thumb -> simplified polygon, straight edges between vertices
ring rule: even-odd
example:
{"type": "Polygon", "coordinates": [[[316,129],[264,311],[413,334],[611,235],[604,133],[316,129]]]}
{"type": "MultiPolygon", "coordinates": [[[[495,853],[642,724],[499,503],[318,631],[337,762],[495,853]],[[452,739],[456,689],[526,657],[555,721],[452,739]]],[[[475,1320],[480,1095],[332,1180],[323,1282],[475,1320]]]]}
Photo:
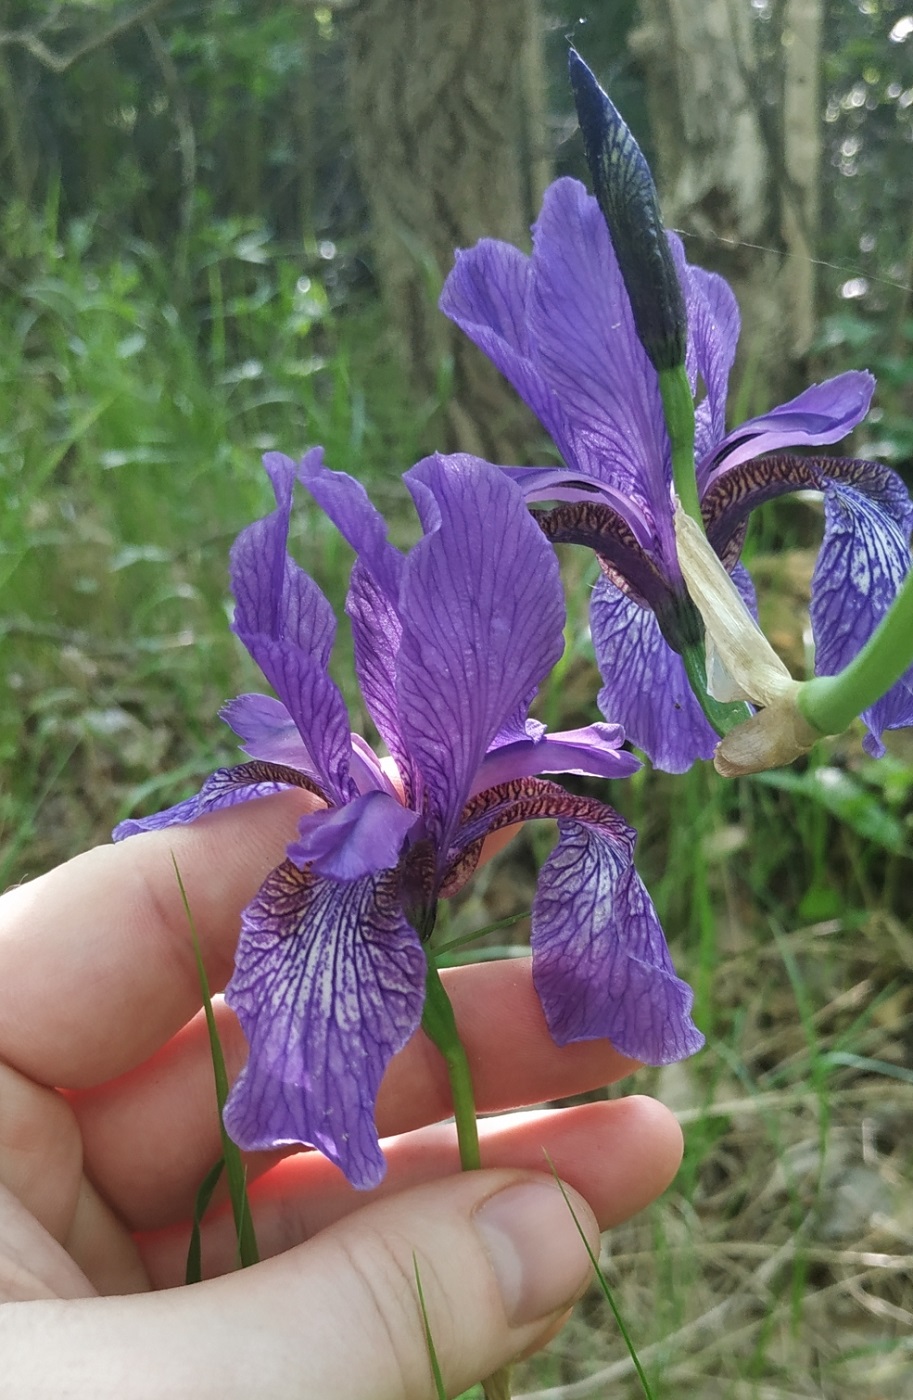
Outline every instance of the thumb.
{"type": "MultiPolygon", "coordinates": [[[[10,1348],[20,1397],[37,1400],[63,1393],[48,1374],[49,1357],[74,1397],[149,1399],[192,1394],[196,1400],[240,1400],[256,1393],[280,1400],[330,1396],[335,1400],[433,1400],[436,1395],[416,1280],[419,1274],[429,1327],[448,1396],[457,1395],[542,1339],[585,1287],[592,1269],[570,1210],[556,1183],[541,1174],[486,1170],[431,1183],[365,1206],[310,1241],[251,1269],[183,1289],[149,1295],[19,1305],[17,1329],[0,1330],[7,1370],[10,1348]],[[20,1355],[36,1372],[16,1368],[20,1355]]],[[[568,1188],[570,1203],[595,1253],[599,1229],[585,1201],[568,1188]]]]}

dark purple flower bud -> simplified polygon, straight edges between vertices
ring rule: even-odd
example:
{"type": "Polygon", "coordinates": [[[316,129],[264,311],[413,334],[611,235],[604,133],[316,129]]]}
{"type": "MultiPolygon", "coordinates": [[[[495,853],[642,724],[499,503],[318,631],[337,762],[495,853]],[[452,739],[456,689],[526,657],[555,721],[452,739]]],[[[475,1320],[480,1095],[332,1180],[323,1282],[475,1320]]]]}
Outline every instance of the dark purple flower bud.
{"type": "Polygon", "coordinates": [[[684,363],[687,337],[687,316],[685,302],[662,221],[654,181],[648,165],[629,128],[584,61],[572,47],[569,54],[569,74],[596,198],[608,229],[631,305],[637,335],[656,370],[672,369],[684,363]]]}

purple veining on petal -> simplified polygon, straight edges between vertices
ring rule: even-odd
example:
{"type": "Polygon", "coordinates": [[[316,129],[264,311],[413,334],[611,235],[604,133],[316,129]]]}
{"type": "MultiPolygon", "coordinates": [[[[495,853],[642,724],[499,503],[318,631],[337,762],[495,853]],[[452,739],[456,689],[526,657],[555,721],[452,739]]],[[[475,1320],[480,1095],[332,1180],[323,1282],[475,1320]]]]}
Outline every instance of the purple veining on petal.
{"type": "Polygon", "coordinates": [[[349,724],[344,700],[326,670],[335,634],[335,620],[330,605],[313,580],[289,558],[286,547],[295,471],[294,463],[278,454],[270,454],[263,460],[274,484],[278,509],[241,532],[231,552],[231,576],[236,605],[233,627],[293,718],[322,783],[337,804],[345,801],[352,786],[348,774],[349,724]]]}
{"type": "MultiPolygon", "coordinates": [[[[872,479],[869,494],[833,479],[825,484],[826,532],[813,575],[810,613],[816,648],[815,667],[817,675],[832,675],[842,670],[863,646],[888,609],[910,569],[910,534],[913,512],[909,499],[893,490],[894,482],[872,479]]],[[[883,730],[913,725],[913,666],[890,690],[861,716],[871,731],[864,742],[867,751],[877,758],[885,752],[881,737],[883,730]]]]}
{"type": "Polygon", "coordinates": [[[191,823],[212,812],[277,793],[292,787],[302,787],[323,799],[324,795],[318,785],[298,770],[256,760],[249,763],[217,770],[208,777],[197,794],[169,808],[144,818],[130,818],[119,823],[112,834],[112,840],[119,841],[143,832],[191,823]]]}
{"type": "Polygon", "coordinates": [[[512,245],[493,239],[483,239],[472,248],[456,251],[454,267],[445,282],[439,304],[441,309],[483,351],[540,420],[565,456],[569,441],[569,430],[561,402],[535,361],[528,330],[528,308],[531,260],[512,245]]]}
{"type": "Polygon", "coordinates": [[[409,750],[425,779],[430,833],[442,849],[463,806],[475,774],[497,733],[553,666],[563,650],[564,602],[555,554],[529,514],[517,489],[496,469],[486,463],[437,457],[428,460],[405,476],[409,489],[436,500],[441,525],[417,544],[407,558],[402,595],[403,636],[398,661],[398,708],[409,750]]]}
{"type": "Polygon", "coordinates": [[[243,751],[253,758],[298,768],[319,782],[319,775],[295,725],[285,706],[275,698],[257,693],[242,694],[226,703],[219,712],[219,716],[243,742],[243,751]]]}
{"type": "Polygon", "coordinates": [[[250,1045],[250,1056],[226,1103],[224,1118],[229,1135],[245,1150],[263,1150],[299,1143],[316,1145],[360,1190],[377,1186],[386,1171],[374,1119],[376,1096],[386,1065],[417,1029],[423,1008],[426,962],[418,937],[401,910],[391,875],[368,876],[345,884],[309,876],[288,862],[271,873],[244,914],[235,970],[226,990],[226,1000],[237,1014],[250,1045]]]}
{"type": "Polygon", "coordinates": [[[636,334],[630,304],[605,223],[596,201],[573,179],[557,180],[546,192],[534,232],[531,285],[528,304],[529,332],[537,364],[562,405],[571,439],[567,445],[557,443],[568,465],[585,471],[629,497],[647,502],[665,554],[671,543],[670,461],[668,439],[661,407],[657,377],[636,334]]]}
{"type": "Polygon", "coordinates": [[[368,711],[380,735],[396,762],[410,806],[421,802],[421,776],[415,769],[401,730],[396,689],[396,674],[402,627],[398,611],[370,571],[358,560],[353,568],[346,608],[352,627],[356,672],[368,711]]]}
{"type": "Polygon", "coordinates": [[[751,512],[766,501],[797,491],[825,491],[828,482],[841,483],[876,501],[889,518],[904,522],[911,507],[908,491],[900,477],[884,464],[859,459],[779,453],[752,459],[717,477],[712,487],[703,498],[702,506],[708,538],[725,565],[731,570],[743,544],[747,522],[751,512]]]}
{"type": "Polygon", "coordinates": [[[353,777],[360,794],[375,791],[385,792],[399,802],[402,800],[402,794],[380,759],[367,742],[359,735],[353,732],[351,736],[352,751],[350,757],[350,764],[353,777]]]}
{"type": "Polygon", "coordinates": [[[548,773],[573,773],[609,779],[628,777],[642,766],[635,756],[620,749],[625,736],[621,726],[597,723],[584,728],[544,735],[536,739],[519,740],[502,746],[489,753],[476,774],[470,792],[470,797],[484,790],[519,778],[548,773]]]}
{"type": "Polygon", "coordinates": [[[680,273],[685,289],[689,320],[689,361],[693,354],[693,376],[703,381],[706,392],[696,402],[695,452],[697,461],[724,436],[728,378],[734,361],[740,326],[738,306],[734,295],[726,282],[719,276],[682,262],[680,273]]]}
{"type": "Polygon", "coordinates": [[[331,471],[323,465],[323,451],[318,448],[307,453],[298,466],[298,477],[355,551],[363,568],[370,573],[391,604],[395,605],[398,598],[404,559],[397,549],[388,541],[386,522],[371,501],[361,483],[344,472],[331,471]]]}
{"type": "Polygon", "coordinates": [[[299,820],[298,838],[287,847],[287,858],[301,868],[310,865],[317,874],[343,883],[397,867],[403,843],[420,818],[387,793],[374,791],[355,798],[343,807],[305,815],[299,820]]]}
{"type": "Polygon", "coordinates": [[[689,684],[682,659],[667,645],[654,613],[627,597],[606,578],[599,578],[592,594],[590,613],[592,640],[603,683],[597,702],[606,720],[621,724],[629,741],[645,751],[655,767],[674,773],[686,771],[696,759],[711,759],[718,739],[703,714],[689,684]]]}
{"type": "Polygon", "coordinates": [[[400,731],[396,709],[395,666],[401,633],[398,605],[404,558],[388,541],[386,523],[369,499],[361,483],[345,473],[331,471],[323,466],[322,453],[316,450],[306,454],[299,467],[299,477],[357,553],[346,606],[352,625],[356,670],[363,695],[377,729],[396,761],[408,791],[411,795],[415,776],[400,731]]]}
{"type": "Polygon", "coordinates": [[[595,826],[565,819],[559,821],[560,842],[541,870],[532,916],[533,979],[552,1035],[558,1044],[605,1037],[624,1054],[654,1064],[666,1064],[693,1054],[704,1042],[691,1017],[693,995],[689,986],[676,976],[656,913],[631,861],[633,834],[614,813],[614,819],[595,826]]]}
{"type": "Polygon", "coordinates": [[[698,485],[702,496],[711,489],[720,476],[745,461],[789,447],[822,445],[840,441],[866,416],[876,382],[867,371],[847,371],[820,384],[811,386],[790,401],[741,425],[715,446],[708,457],[698,464],[698,485]]]}

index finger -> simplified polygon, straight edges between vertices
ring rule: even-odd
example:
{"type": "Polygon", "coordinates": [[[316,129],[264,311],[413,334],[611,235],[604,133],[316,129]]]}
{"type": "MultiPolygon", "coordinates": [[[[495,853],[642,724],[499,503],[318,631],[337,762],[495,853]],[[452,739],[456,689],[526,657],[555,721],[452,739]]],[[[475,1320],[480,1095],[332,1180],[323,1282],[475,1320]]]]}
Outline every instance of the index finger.
{"type": "Polygon", "coordinates": [[[0,903],[0,1058],[41,1083],[73,1088],[96,1084],[127,1071],[148,1058],[194,1015],[202,1001],[191,932],[175,868],[180,872],[212,991],[223,988],[231,973],[241,914],[271,869],[281,862],[299,817],[313,799],[295,789],[213,814],[191,825],[146,833],[117,845],[99,847],[4,895],[0,903]]]}

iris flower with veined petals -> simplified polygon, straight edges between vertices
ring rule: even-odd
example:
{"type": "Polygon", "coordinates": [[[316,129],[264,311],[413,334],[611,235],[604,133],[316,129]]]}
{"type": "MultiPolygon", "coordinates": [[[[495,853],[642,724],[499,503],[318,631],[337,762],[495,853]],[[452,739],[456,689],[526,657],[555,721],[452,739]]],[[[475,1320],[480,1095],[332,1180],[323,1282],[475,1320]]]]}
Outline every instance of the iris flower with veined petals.
{"type": "MultiPolygon", "coordinates": [[[[592,546],[604,567],[591,604],[591,632],[604,683],[598,704],[658,766],[675,773],[712,754],[717,740],[690,688],[679,651],[701,635],[676,559],[670,453],[656,373],[636,335],[628,299],[605,223],[595,200],[573,179],[560,179],[547,190],[529,258],[510,245],[489,239],[459,253],[443,290],[441,307],[493,361],[546,426],[567,464],[566,469],[507,468],[529,501],[559,501],[538,517],[550,539],[592,546]]],[[[784,453],[786,447],[814,447],[841,440],[866,414],[875,382],[869,374],[850,370],[726,434],[726,390],[740,328],[735,296],[721,278],[688,264],[678,238],[668,235],[686,302],[688,318],[687,370],[693,391],[703,386],[695,416],[698,488],[708,537],[752,607],[751,580],[738,562],[748,515],[756,505],[788,491],[815,489],[824,492],[826,528],[812,583],[811,618],[818,674],[836,674],[856,654],[886,610],[908,570],[912,506],[900,478],[877,463],[784,453]]],[[[863,715],[870,731],[864,746],[880,756],[882,730],[913,724],[913,671],[863,715]]]]}
{"type": "Polygon", "coordinates": [[[346,707],[327,669],[336,626],[326,598],[286,552],[296,464],[274,453],[265,460],[278,500],[275,512],[243,531],[233,550],[234,628],[280,698],[246,694],[228,704],[222,715],[244,742],[250,762],[214,773],[197,796],[151,818],[124,822],[116,837],[195,819],[206,812],[298,784],[320,795],[327,807],[303,817],[283,864],[269,875],[244,915],[235,968],[225,994],[249,1038],[250,1057],[226,1104],[226,1126],[242,1148],[259,1149],[301,1142],[317,1145],[359,1188],[375,1185],[384,1173],[373,1110],[383,1070],[420,1024],[427,971],[422,944],[438,897],[454,894],[473,870],[486,834],[524,819],[557,818],[560,840],[541,871],[532,922],[534,982],[557,1043],[604,1037],[633,1057],[659,1064],[683,1057],[702,1044],[690,1017],[691,991],[675,976],[655,910],[632,864],[634,834],[610,807],[571,794],[537,774],[567,771],[616,778],[637,768],[618,726],[600,724],[551,736],[527,716],[531,699],[563,650],[564,603],[554,552],[528,512],[519,488],[495,468],[474,459],[429,458],[406,475],[424,535],[405,557],[388,542],[383,521],[356,480],[325,469],[319,448],[305,457],[296,473],[356,550],[348,601],[358,675],[367,708],[395,763],[399,782],[349,726],[346,707]]]}

